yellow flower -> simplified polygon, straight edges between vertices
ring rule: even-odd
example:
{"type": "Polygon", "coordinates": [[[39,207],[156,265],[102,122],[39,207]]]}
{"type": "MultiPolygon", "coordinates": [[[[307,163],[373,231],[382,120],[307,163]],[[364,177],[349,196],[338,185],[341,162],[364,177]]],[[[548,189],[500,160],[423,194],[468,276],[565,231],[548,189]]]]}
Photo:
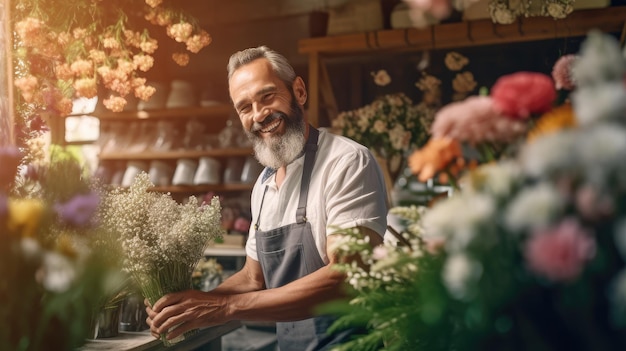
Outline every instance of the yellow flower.
{"type": "Polygon", "coordinates": [[[76,258],[78,255],[72,235],[68,233],[61,233],[57,239],[56,248],[59,253],[67,257],[76,258]]]}
{"type": "Polygon", "coordinates": [[[558,107],[557,107],[541,116],[537,121],[532,130],[528,133],[527,140],[530,142],[534,140],[538,137],[550,134],[566,128],[574,127],[576,125],[576,121],[574,117],[574,112],[570,103],[566,103],[558,107]]]}
{"type": "Polygon", "coordinates": [[[44,211],[44,205],[42,201],[35,199],[9,199],[8,204],[8,212],[9,216],[8,221],[8,226],[9,232],[19,232],[22,237],[35,237],[37,231],[39,227],[44,211]]]}

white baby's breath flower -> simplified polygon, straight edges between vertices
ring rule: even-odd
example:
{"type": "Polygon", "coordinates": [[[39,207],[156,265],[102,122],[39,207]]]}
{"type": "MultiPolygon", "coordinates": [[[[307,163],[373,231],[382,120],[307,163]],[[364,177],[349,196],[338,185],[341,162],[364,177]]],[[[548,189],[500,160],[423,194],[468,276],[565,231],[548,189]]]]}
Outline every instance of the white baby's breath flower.
{"type": "MultiPolygon", "coordinates": [[[[136,178],[128,190],[116,189],[104,197],[100,219],[106,227],[110,228],[119,234],[126,260],[124,269],[138,278],[143,279],[167,271],[166,267],[176,266],[188,268],[190,275],[198,260],[202,257],[205,248],[212,240],[222,235],[223,231],[220,224],[220,204],[218,198],[213,198],[209,204],[199,205],[197,198],[191,196],[185,204],[178,203],[168,194],[161,194],[149,190],[153,186],[146,173],[141,173],[136,178]]],[[[173,280],[178,279],[184,281],[184,277],[169,277],[173,280]]]]}
{"type": "Polygon", "coordinates": [[[547,183],[541,183],[526,188],[517,195],[507,207],[504,214],[504,224],[511,230],[515,232],[523,230],[546,226],[558,215],[563,211],[564,202],[559,192],[551,185],[547,183]]]}

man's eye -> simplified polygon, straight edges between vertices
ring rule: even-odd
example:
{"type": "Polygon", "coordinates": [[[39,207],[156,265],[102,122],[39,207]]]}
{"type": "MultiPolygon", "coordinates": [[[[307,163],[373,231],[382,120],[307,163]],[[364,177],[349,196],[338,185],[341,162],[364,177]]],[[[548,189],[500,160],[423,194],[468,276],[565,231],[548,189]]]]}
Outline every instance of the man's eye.
{"type": "Polygon", "coordinates": [[[275,93],[268,93],[270,94],[265,94],[263,97],[263,101],[269,101],[273,99],[275,95],[275,93]]]}
{"type": "Polygon", "coordinates": [[[249,105],[247,106],[245,106],[239,109],[239,114],[245,114],[249,112],[251,108],[249,105]]]}

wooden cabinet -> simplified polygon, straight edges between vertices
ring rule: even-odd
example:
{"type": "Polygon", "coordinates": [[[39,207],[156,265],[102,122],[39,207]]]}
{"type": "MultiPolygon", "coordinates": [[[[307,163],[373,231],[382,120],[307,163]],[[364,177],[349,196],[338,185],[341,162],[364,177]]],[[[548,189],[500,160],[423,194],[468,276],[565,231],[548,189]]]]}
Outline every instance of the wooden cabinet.
{"type": "Polygon", "coordinates": [[[298,42],[298,52],[308,56],[308,82],[309,92],[308,105],[309,121],[314,125],[319,125],[319,115],[324,112],[329,119],[334,118],[338,112],[335,98],[325,64],[329,59],[370,55],[370,56],[405,52],[456,48],[486,45],[505,45],[513,43],[582,36],[594,29],[609,33],[621,33],[621,39],[624,43],[626,14],[626,6],[616,6],[600,9],[575,11],[563,20],[555,20],[549,17],[539,17],[519,18],[515,23],[508,25],[495,24],[489,19],[440,24],[421,29],[413,28],[375,31],[345,35],[303,39],[298,42]]]}
{"type": "MultiPolygon", "coordinates": [[[[220,104],[207,107],[180,108],[172,109],[113,112],[94,112],[93,115],[99,119],[101,132],[99,140],[94,141],[100,145],[100,151],[98,155],[99,167],[110,168],[110,177],[131,162],[139,162],[146,164],[156,161],[162,161],[174,170],[179,159],[199,160],[205,156],[218,160],[222,166],[220,172],[224,172],[230,159],[239,159],[243,165],[244,160],[253,156],[253,151],[251,147],[242,143],[242,139],[232,140],[228,147],[219,146],[219,135],[227,126],[230,119],[234,133],[242,133],[238,120],[233,122],[233,111],[230,105],[220,104]],[[152,147],[156,134],[155,129],[157,125],[171,133],[172,145],[158,148],[152,147]],[[191,148],[184,144],[186,129],[198,127],[199,131],[187,130],[187,132],[198,132],[201,137],[211,137],[213,142],[209,148],[206,139],[196,140],[191,148]],[[122,145],[109,147],[108,141],[122,145]],[[187,125],[190,121],[194,121],[196,127],[187,125]],[[137,147],[138,142],[145,144],[137,147]],[[124,139],[125,143],[120,142],[124,139]]],[[[180,196],[213,192],[217,193],[250,192],[253,185],[253,181],[226,181],[222,179],[219,183],[203,185],[164,185],[155,187],[154,191],[168,192],[175,196],[180,196]]]]}

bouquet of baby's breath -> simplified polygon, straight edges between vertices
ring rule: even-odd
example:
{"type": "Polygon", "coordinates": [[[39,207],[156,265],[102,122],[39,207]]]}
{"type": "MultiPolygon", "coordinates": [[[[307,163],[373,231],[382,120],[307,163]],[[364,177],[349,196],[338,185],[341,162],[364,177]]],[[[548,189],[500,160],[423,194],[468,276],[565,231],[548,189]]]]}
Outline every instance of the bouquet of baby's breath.
{"type": "Polygon", "coordinates": [[[149,191],[153,185],[146,173],[138,175],[129,189],[116,188],[107,194],[104,199],[100,219],[104,224],[119,234],[125,257],[124,269],[135,279],[145,298],[154,303],[165,294],[192,288],[192,274],[197,263],[203,256],[206,246],[213,240],[224,233],[220,225],[220,214],[221,208],[218,198],[214,197],[209,204],[199,204],[197,198],[191,196],[184,205],[177,202],[168,194],[149,191]]]}

